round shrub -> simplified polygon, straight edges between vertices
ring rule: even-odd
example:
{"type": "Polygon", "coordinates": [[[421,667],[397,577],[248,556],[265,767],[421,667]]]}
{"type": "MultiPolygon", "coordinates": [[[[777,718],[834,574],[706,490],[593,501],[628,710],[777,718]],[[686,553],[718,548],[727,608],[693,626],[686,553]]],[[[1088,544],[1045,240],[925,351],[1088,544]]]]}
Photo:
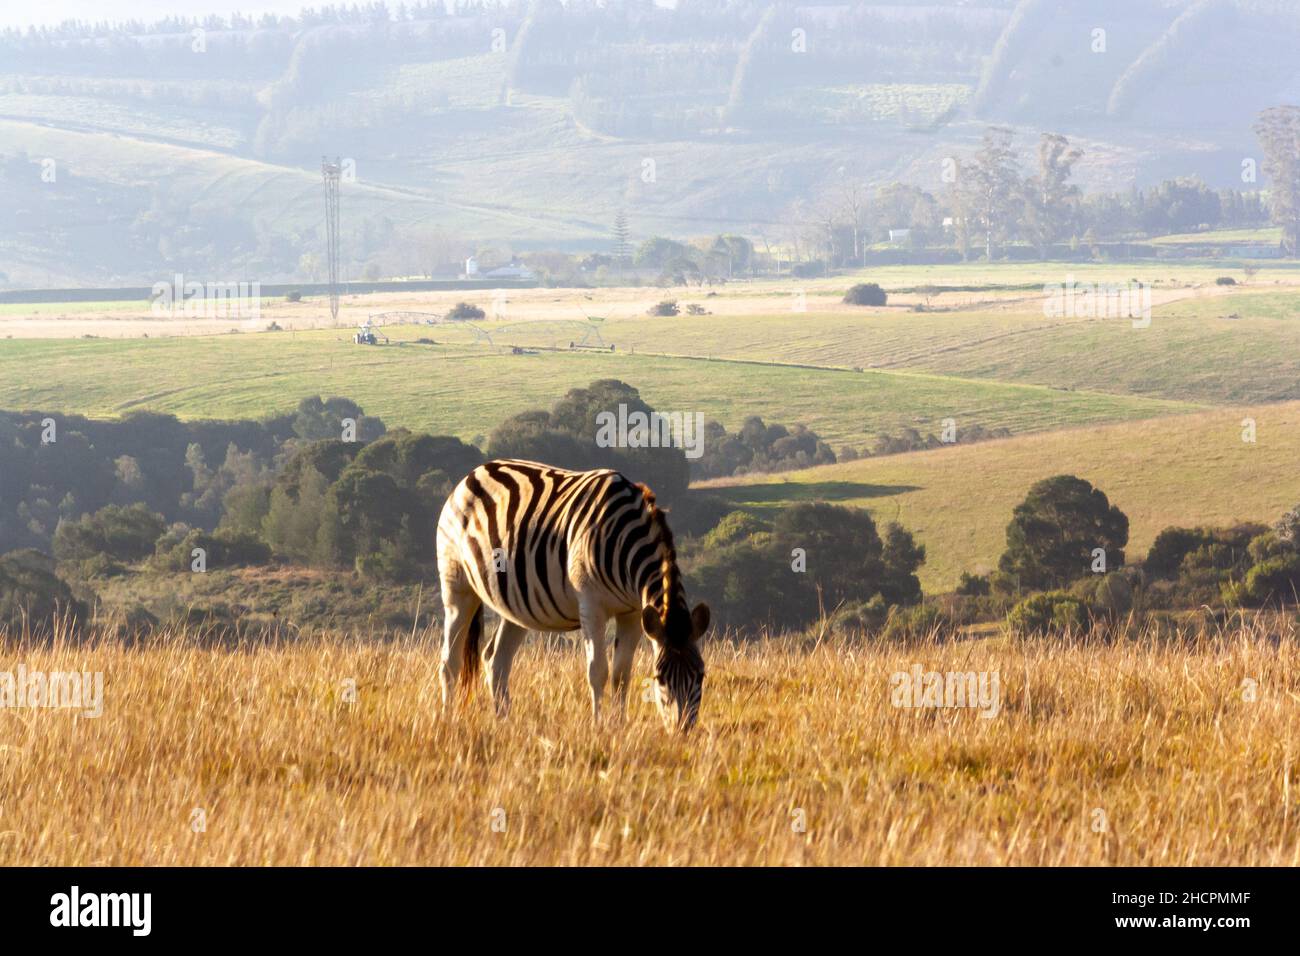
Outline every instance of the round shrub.
{"type": "Polygon", "coordinates": [[[1253,566],[1247,573],[1244,583],[1237,591],[1235,595],[1242,604],[1257,606],[1294,602],[1300,599],[1300,554],[1278,554],[1253,566]]]}
{"type": "Polygon", "coordinates": [[[954,622],[937,606],[928,602],[908,607],[896,606],[891,607],[882,634],[885,640],[895,642],[922,640],[943,634],[955,628],[954,622]]]}
{"type": "Polygon", "coordinates": [[[890,618],[890,608],[886,603],[882,595],[878,593],[868,601],[848,601],[835,610],[831,618],[831,627],[836,631],[842,633],[867,633],[879,631],[890,618]]]}
{"type": "Polygon", "coordinates": [[[736,510],[723,517],[703,538],[702,543],[705,553],[739,542],[755,534],[759,534],[770,530],[769,525],[751,513],[741,510],[736,510]]]}
{"type": "Polygon", "coordinates": [[[1023,600],[1012,609],[1007,618],[1008,625],[1015,631],[1022,634],[1040,634],[1059,633],[1070,630],[1081,630],[1088,625],[1088,606],[1080,599],[1063,591],[1048,591],[1033,595],[1023,600]]]}
{"type": "Polygon", "coordinates": [[[843,300],[844,304],[868,306],[884,306],[887,301],[887,294],[877,283],[863,283],[852,286],[846,293],[843,300]]]}
{"type": "Polygon", "coordinates": [[[1081,580],[1075,590],[1079,597],[1099,614],[1114,618],[1121,618],[1133,609],[1135,598],[1133,585],[1125,571],[1116,571],[1102,575],[1096,575],[1081,580]]]}
{"type": "Polygon", "coordinates": [[[464,321],[475,320],[480,320],[484,318],[486,314],[483,309],[467,302],[458,302],[447,314],[447,319],[464,321]]]}
{"type": "Polygon", "coordinates": [[[965,596],[977,597],[988,596],[991,592],[990,578],[986,575],[974,575],[968,572],[962,572],[958,585],[954,593],[965,596]]]}

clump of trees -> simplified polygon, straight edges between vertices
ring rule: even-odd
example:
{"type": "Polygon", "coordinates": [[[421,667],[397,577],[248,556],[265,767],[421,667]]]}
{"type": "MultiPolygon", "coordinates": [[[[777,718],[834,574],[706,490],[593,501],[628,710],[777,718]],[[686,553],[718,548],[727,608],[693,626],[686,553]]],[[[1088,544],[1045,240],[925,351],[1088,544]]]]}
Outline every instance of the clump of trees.
{"type": "Polygon", "coordinates": [[[1084,151],[1060,133],[1043,133],[1037,144],[1031,169],[1023,169],[1013,129],[989,126],[979,148],[969,156],[951,158],[944,174],[949,187],[938,195],[901,181],[887,184],[869,195],[866,185],[852,181],[837,184],[811,204],[792,207],[789,243],[796,260],[790,271],[797,276],[823,275],[827,266],[866,266],[870,245],[887,242],[911,256],[929,248],[935,256],[951,250],[965,260],[977,255],[990,261],[1007,257],[1098,257],[1101,241],[1122,242],[1158,235],[1263,226],[1271,219],[1284,227],[1286,247],[1293,252],[1300,223],[1300,151],[1296,147],[1300,108],[1280,107],[1263,113],[1255,129],[1265,152],[1264,170],[1272,180],[1267,205],[1262,191],[1214,190],[1196,177],[1174,178],[1149,188],[1084,194],[1071,179],[1084,151]]]}
{"type": "Polygon", "coordinates": [[[916,605],[922,597],[916,572],[925,560],[925,551],[902,526],[890,523],[882,537],[870,515],[864,511],[823,503],[801,503],[785,508],[769,521],[741,511],[731,513],[697,543],[689,544],[685,559],[693,593],[701,593],[723,626],[802,627],[849,606],[865,609],[873,620],[884,620],[891,607],[916,605]]]}
{"type": "Polygon", "coordinates": [[[999,561],[1000,585],[1007,590],[1039,590],[1065,587],[1088,574],[1123,566],[1129,528],[1128,518],[1118,507],[1111,505],[1105,494],[1084,480],[1072,475],[1059,475],[1034,483],[1022,503],[1016,506],[1006,532],[1006,549],[999,561]]]}
{"type": "Polygon", "coordinates": [[[267,492],[264,509],[253,507],[231,519],[227,527],[234,532],[257,531],[275,554],[292,561],[326,567],[354,569],[386,579],[429,578],[433,572],[433,553],[438,513],[457,480],[483,460],[481,451],[452,437],[417,434],[399,429],[363,446],[331,439],[313,443],[296,451],[267,492]]]}
{"type": "Polygon", "coordinates": [[[1167,607],[1177,604],[1219,604],[1243,607],[1259,607],[1300,603],[1300,506],[1287,513],[1271,527],[1249,522],[1224,528],[1200,527],[1194,528],[1170,527],[1161,532],[1153,543],[1144,566],[1149,579],[1152,604],[1167,607]]]}
{"type": "Polygon", "coordinates": [[[91,514],[82,515],[78,520],[60,522],[53,539],[53,554],[59,561],[80,561],[102,556],[119,561],[129,562],[141,560],[153,552],[155,543],[165,528],[165,520],[142,503],[127,506],[109,505],[91,514]]]}
{"type": "Polygon", "coordinates": [[[1008,625],[1017,632],[1023,634],[1042,634],[1052,632],[1081,631],[1090,623],[1089,607],[1079,598],[1063,590],[1052,590],[1031,595],[1017,604],[1008,615],[1008,625]]]}
{"type": "Polygon", "coordinates": [[[268,563],[272,557],[272,549],[254,533],[223,528],[211,533],[198,529],[188,529],[181,524],[160,536],[155,543],[154,566],[162,570],[177,572],[206,568],[209,562],[213,568],[227,569],[268,563]]]}
{"type": "Polygon", "coordinates": [[[878,435],[873,446],[860,448],[844,446],[839,455],[841,461],[850,461],[862,458],[883,456],[942,447],[946,444],[965,444],[1010,437],[1011,431],[1007,427],[988,428],[976,423],[959,428],[949,443],[931,432],[924,435],[914,427],[905,427],[897,434],[885,432],[878,435]]]}
{"type": "Polygon", "coordinates": [[[687,494],[690,470],[684,447],[677,443],[659,444],[655,447],[632,447],[630,434],[626,442],[601,443],[602,423],[607,415],[614,421],[636,421],[634,414],[650,421],[655,412],[634,387],[615,379],[597,381],[584,388],[572,389],[549,410],[539,409],[519,413],[505,421],[488,436],[487,455],[491,458],[523,458],[574,469],[613,468],[635,480],[648,484],[664,502],[681,501],[687,494]]]}
{"type": "Polygon", "coordinates": [[[255,421],[179,421],[175,416],[146,412],[131,413],[115,421],[97,421],[78,416],[30,412],[0,412],[0,452],[4,459],[5,479],[0,485],[0,552],[28,547],[55,554],[57,537],[61,556],[72,561],[91,551],[130,561],[153,551],[140,543],[150,535],[158,537],[147,515],[158,514],[166,525],[177,522],[212,530],[230,505],[247,508],[281,463],[300,444],[325,438],[350,439],[363,445],[385,433],[384,423],[347,398],[305,398],[294,411],[255,421]]]}
{"type": "Polygon", "coordinates": [[[957,593],[982,601],[993,591],[1006,596],[1032,590],[1012,608],[1007,621],[1013,629],[1027,634],[1082,629],[1099,622],[1112,623],[1128,615],[1209,606],[1260,608],[1300,603],[1300,505],[1280,518],[1272,527],[1250,522],[1226,527],[1168,527],[1158,534],[1141,565],[1123,566],[1123,548],[1127,538],[1127,517],[1107,501],[1103,493],[1074,476],[1057,476],[1034,485],[1007,529],[1008,547],[992,580],[964,573],[957,593]]]}
{"type": "Polygon", "coordinates": [[[751,473],[770,473],[835,463],[837,459],[829,445],[814,432],[802,425],[787,426],[765,423],[760,416],[749,416],[736,433],[729,433],[722,424],[711,420],[704,425],[703,455],[691,464],[692,474],[697,480],[751,473]]]}
{"type": "Polygon", "coordinates": [[[658,273],[657,284],[661,286],[686,285],[703,285],[723,282],[732,277],[752,272],[757,263],[753,242],[742,236],[727,233],[686,242],[660,236],[650,237],[639,245],[631,261],[639,268],[653,270],[658,273]]]}
{"type": "MultiPolygon", "coordinates": [[[[282,451],[279,470],[247,471],[247,480],[227,488],[215,523],[198,525],[182,520],[170,522],[146,504],[111,505],[60,524],[54,540],[54,553],[62,562],[75,562],[82,575],[99,576],[120,572],[123,565],[151,560],[154,568],[165,571],[214,570],[262,564],[274,559],[327,568],[354,569],[384,580],[428,579],[433,572],[433,550],[438,512],[457,480],[484,459],[480,450],[451,437],[424,435],[398,430],[364,442],[329,438],[291,441],[282,451]]],[[[195,470],[196,488],[205,481],[205,473],[195,470]]]]}

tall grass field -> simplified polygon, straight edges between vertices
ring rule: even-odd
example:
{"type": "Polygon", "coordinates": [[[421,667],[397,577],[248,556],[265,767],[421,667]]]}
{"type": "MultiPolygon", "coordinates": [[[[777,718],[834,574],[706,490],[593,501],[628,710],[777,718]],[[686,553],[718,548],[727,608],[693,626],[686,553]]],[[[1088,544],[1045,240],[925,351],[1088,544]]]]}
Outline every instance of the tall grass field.
{"type": "Polygon", "coordinates": [[[997,637],[973,642],[886,644],[852,634],[813,633],[739,642],[729,635],[709,643],[701,723],[689,737],[666,734],[640,689],[649,673],[644,649],[636,665],[627,719],[592,722],[578,645],[532,639],[516,659],[511,715],[499,722],[482,692],[450,717],[441,715],[436,689],[437,637],[427,632],[389,644],[319,633],[289,645],[211,647],[194,632],[159,633],[141,647],[108,642],[23,647],[28,670],[103,672],[102,716],[50,709],[0,711],[0,864],[73,865],[921,865],[1297,865],[1300,856],[1296,834],[1300,672],[1294,618],[1262,616],[1186,634],[1076,634],[1046,642],[997,637]],[[898,673],[984,673],[998,682],[996,707],[910,707],[897,698],[898,673]]]}

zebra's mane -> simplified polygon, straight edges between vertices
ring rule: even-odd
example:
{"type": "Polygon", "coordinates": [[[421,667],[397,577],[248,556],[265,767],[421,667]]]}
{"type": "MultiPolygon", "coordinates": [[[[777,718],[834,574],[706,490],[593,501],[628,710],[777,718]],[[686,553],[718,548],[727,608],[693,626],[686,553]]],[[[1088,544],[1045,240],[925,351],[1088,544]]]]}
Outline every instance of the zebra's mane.
{"type": "Polygon", "coordinates": [[[655,530],[663,549],[663,557],[661,565],[662,584],[661,607],[661,619],[667,621],[672,605],[673,597],[681,590],[680,573],[677,565],[675,543],[672,533],[667,523],[665,513],[657,507],[655,493],[645,484],[637,484],[644,500],[651,525],[655,530]]]}

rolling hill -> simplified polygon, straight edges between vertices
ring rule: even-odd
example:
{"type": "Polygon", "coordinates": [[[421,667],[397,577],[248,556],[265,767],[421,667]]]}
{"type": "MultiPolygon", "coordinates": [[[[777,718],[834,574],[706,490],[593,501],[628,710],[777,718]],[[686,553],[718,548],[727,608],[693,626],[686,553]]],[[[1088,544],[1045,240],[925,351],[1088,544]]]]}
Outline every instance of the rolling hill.
{"type": "MultiPolygon", "coordinates": [[[[1025,432],[1093,422],[1146,418],[1196,410],[1188,403],[951,378],[918,373],[847,370],[617,353],[544,352],[512,356],[463,345],[407,345],[359,350],[347,332],[315,332],[120,340],[13,340],[0,349],[0,407],[113,416],[144,408],[191,418],[257,417],[293,408],[302,397],[319,394],[348,396],[389,424],[471,439],[488,433],[507,416],[532,408],[548,407],[567,390],[607,377],[632,383],[656,409],[704,413],[734,430],[753,413],[784,424],[803,423],[836,445],[865,443],[874,435],[911,426],[938,433],[942,419],[1025,432]]],[[[572,338],[572,324],[565,323],[552,334],[572,338]]]]}
{"type": "Polygon", "coordinates": [[[185,23],[120,27],[107,38],[75,25],[40,36],[7,35],[0,56],[0,164],[15,162],[0,220],[0,285],[138,283],[179,268],[268,281],[304,277],[303,259],[323,246],[318,164],[322,153],[351,159],[357,180],[346,185],[343,246],[347,272],[356,274],[406,227],[516,248],[600,248],[618,211],[627,211],[635,238],[735,231],[783,244],[817,224],[819,208],[851,178],[877,185],[900,179],[940,193],[945,159],[972,151],[987,123],[1015,124],[1027,167],[1038,131],[1062,131],[1086,149],[1075,178],[1089,188],[1118,189],[1196,173],[1212,185],[1239,185],[1240,159],[1258,151],[1249,127],[1259,110],[1294,98],[1300,75],[1291,55],[1300,24],[1287,5],[1266,0],[932,3],[762,8],[684,0],[673,10],[617,4],[580,8],[547,2],[501,9],[467,3],[454,16],[420,3],[388,22],[310,10],[297,19],[206,21],[201,56],[185,23]],[[40,177],[47,159],[61,171],[52,183],[40,177]]]}
{"type": "Polygon", "coordinates": [[[866,508],[880,521],[897,520],[914,531],[929,553],[920,575],[926,590],[952,589],[962,571],[985,572],[994,569],[1005,544],[1005,529],[1014,508],[1035,481],[1059,473],[1075,474],[1101,488],[1130,519],[1129,558],[1140,559],[1158,532],[1166,527],[1223,524],[1241,520],[1272,522],[1300,500],[1300,403],[1294,402],[1153,420],[1065,430],[964,446],[948,448],[831,465],[794,473],[717,480],[704,485],[733,502],[760,512],[798,501],[827,501],[866,508]],[[1257,442],[1242,441],[1242,419],[1249,417],[1256,421],[1257,442]]]}

